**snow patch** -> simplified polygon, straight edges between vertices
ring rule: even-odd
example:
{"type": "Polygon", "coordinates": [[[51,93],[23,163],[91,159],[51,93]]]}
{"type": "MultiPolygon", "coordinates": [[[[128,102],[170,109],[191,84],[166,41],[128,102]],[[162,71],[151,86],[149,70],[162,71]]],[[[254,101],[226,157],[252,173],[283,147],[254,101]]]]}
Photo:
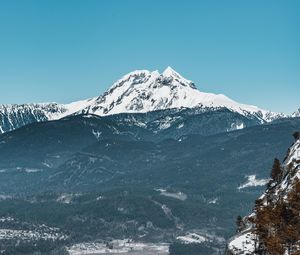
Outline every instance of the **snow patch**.
{"type": "Polygon", "coordinates": [[[217,203],[219,199],[220,198],[215,198],[208,200],[208,203],[211,204],[217,204],[217,203]]]}
{"type": "Polygon", "coordinates": [[[128,254],[143,255],[153,254],[158,255],[165,255],[169,254],[168,250],[170,245],[166,243],[159,243],[155,244],[153,243],[149,243],[135,242],[129,239],[124,240],[114,240],[110,242],[101,242],[79,243],[67,248],[68,252],[72,255],[99,254],[97,255],[108,254],[123,254],[130,255],[128,254]]]}
{"type": "Polygon", "coordinates": [[[160,192],[160,195],[173,198],[183,201],[187,199],[187,195],[185,193],[181,192],[168,192],[167,190],[159,188],[160,189],[155,189],[155,190],[160,192]]]}
{"type": "Polygon", "coordinates": [[[256,179],[256,175],[249,175],[245,177],[249,180],[247,182],[243,184],[238,187],[239,190],[249,187],[263,186],[267,184],[269,181],[269,179],[256,179]]]}
{"type": "Polygon", "coordinates": [[[186,244],[195,243],[202,243],[210,240],[206,237],[199,234],[193,233],[188,233],[187,235],[183,236],[178,236],[176,239],[186,244]]]}
{"type": "Polygon", "coordinates": [[[228,248],[231,251],[236,255],[249,255],[254,253],[255,249],[255,236],[250,232],[246,232],[236,237],[229,243],[228,248]]]}
{"type": "Polygon", "coordinates": [[[57,202],[66,204],[70,204],[74,198],[78,197],[82,194],[61,194],[56,200],[57,202]]]}
{"type": "Polygon", "coordinates": [[[92,130],[93,135],[95,136],[98,141],[100,140],[102,132],[94,130],[92,130]]]}

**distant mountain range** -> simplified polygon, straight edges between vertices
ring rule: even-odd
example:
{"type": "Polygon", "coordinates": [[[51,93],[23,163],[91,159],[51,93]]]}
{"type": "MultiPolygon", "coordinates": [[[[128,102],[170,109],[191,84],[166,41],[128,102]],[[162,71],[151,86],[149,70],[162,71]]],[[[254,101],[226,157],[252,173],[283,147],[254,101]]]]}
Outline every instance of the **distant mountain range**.
{"type": "Polygon", "coordinates": [[[146,243],[148,248],[153,242],[159,247],[170,246],[170,255],[203,254],[218,255],[225,250],[226,240],[234,234],[234,220],[237,214],[248,215],[252,203],[264,189],[263,185],[269,181],[268,167],[275,157],[280,157],[292,141],[291,133],[300,129],[299,110],[290,117],[234,102],[225,96],[200,92],[191,81],[186,79],[168,67],[164,72],[136,71],[126,75],[101,96],[64,105],[53,103],[0,106],[0,215],[0,241],[3,254],[33,254],[41,251],[45,254],[69,254],[67,250],[76,250],[71,254],[94,253],[96,248],[113,251],[110,246],[131,239],[132,245],[146,243]],[[76,253],[77,249],[85,251],[76,253]]]}
{"type": "MultiPolygon", "coordinates": [[[[29,123],[59,119],[72,114],[93,114],[101,116],[123,113],[142,113],[160,110],[172,109],[195,108],[202,109],[202,111],[214,111],[221,108],[225,108],[231,111],[239,114],[247,118],[256,119],[262,123],[269,122],[275,119],[287,117],[284,114],[271,112],[257,107],[238,103],[221,94],[204,93],[198,90],[193,82],[186,79],[169,66],[164,72],[160,73],[156,71],[151,72],[146,70],[141,70],[132,72],[124,76],[114,84],[103,95],[88,99],[67,104],[52,103],[12,105],[0,105],[0,133],[2,133],[13,130],[29,123]]],[[[293,115],[294,116],[299,116],[299,111],[293,115]]]]}
{"type": "Polygon", "coordinates": [[[0,224],[0,228],[15,234],[10,240],[0,239],[3,249],[12,245],[12,251],[6,254],[16,254],[14,243],[18,239],[25,248],[19,245],[17,249],[30,249],[31,252],[42,249],[62,246],[97,240],[123,239],[128,238],[138,241],[176,243],[187,238],[191,243],[198,242],[189,236],[201,236],[198,248],[203,250],[202,254],[220,254],[224,247],[226,239],[234,233],[234,216],[248,213],[254,200],[263,190],[262,186],[268,178],[269,171],[265,171],[276,156],[283,155],[285,149],[291,142],[291,133],[300,128],[300,118],[278,120],[271,123],[255,125],[256,119],[249,123],[247,118],[225,108],[214,111],[203,112],[194,108],[177,111],[173,109],[146,113],[128,113],[105,116],[89,115],[68,116],[58,120],[30,124],[13,131],[0,135],[0,224]],[[40,226],[47,225],[46,233],[55,228],[64,239],[60,241],[42,241],[40,236],[25,239],[28,228],[40,234],[40,226]],[[233,120],[247,123],[248,127],[238,130],[231,126],[233,120]]]}

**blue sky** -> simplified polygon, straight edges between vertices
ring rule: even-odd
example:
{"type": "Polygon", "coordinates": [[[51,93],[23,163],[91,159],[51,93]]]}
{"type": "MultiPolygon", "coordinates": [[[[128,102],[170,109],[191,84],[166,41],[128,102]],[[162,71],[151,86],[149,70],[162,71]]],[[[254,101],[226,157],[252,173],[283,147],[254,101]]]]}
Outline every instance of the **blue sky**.
{"type": "Polygon", "coordinates": [[[300,106],[300,1],[252,0],[223,1],[209,0],[180,0],[138,0],[100,0],[96,1],[56,0],[14,0],[8,1],[0,0],[0,103],[17,103],[55,101],[65,103],[98,95],[105,91],[112,83],[123,75],[135,69],[163,70],[169,65],[187,78],[193,80],[201,91],[225,94],[235,100],[275,111],[291,112],[300,106]]]}

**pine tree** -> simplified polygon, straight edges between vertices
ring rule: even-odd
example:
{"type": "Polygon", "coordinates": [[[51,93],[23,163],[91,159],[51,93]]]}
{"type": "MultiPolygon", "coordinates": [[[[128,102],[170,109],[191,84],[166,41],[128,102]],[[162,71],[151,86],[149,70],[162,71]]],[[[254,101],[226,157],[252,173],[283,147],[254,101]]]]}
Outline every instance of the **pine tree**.
{"type": "MultiPolygon", "coordinates": [[[[288,247],[288,250],[291,251],[295,250],[295,252],[299,250],[300,248],[300,193],[300,181],[298,180],[295,184],[292,190],[289,192],[288,197],[286,203],[286,210],[285,214],[283,218],[285,223],[284,226],[283,236],[286,243],[288,247]],[[298,247],[294,247],[298,245],[298,247]]],[[[290,253],[293,254],[295,253],[290,253]]]]}
{"type": "Polygon", "coordinates": [[[275,158],[274,161],[273,166],[271,172],[271,176],[272,180],[276,181],[277,183],[280,180],[282,173],[281,163],[280,163],[279,159],[275,158]]]}
{"type": "Polygon", "coordinates": [[[293,136],[295,140],[299,140],[300,138],[300,132],[298,131],[296,132],[295,133],[294,131],[293,136]]]}
{"type": "Polygon", "coordinates": [[[241,216],[239,216],[241,215],[237,216],[236,222],[237,228],[237,232],[241,232],[245,226],[245,225],[241,216]]]}

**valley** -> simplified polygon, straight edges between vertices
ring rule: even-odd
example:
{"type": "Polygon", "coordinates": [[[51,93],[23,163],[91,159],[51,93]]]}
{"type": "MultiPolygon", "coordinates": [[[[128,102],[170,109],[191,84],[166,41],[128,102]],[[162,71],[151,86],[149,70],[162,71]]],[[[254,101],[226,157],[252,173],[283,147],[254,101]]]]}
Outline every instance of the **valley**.
{"type": "Polygon", "coordinates": [[[217,255],[225,253],[227,240],[235,233],[234,223],[237,215],[248,215],[256,198],[261,194],[269,180],[270,165],[275,157],[282,158],[292,141],[291,133],[300,129],[300,120],[296,115],[288,116],[237,103],[222,95],[209,94],[198,91],[192,82],[184,78],[172,69],[168,67],[163,73],[144,71],[136,71],[124,76],[107,91],[102,96],[65,105],[54,104],[37,104],[2,106],[0,110],[0,121],[2,133],[0,137],[0,245],[2,254],[31,254],[35,252],[46,255],[113,254],[186,255],[203,254],[217,255]]]}

